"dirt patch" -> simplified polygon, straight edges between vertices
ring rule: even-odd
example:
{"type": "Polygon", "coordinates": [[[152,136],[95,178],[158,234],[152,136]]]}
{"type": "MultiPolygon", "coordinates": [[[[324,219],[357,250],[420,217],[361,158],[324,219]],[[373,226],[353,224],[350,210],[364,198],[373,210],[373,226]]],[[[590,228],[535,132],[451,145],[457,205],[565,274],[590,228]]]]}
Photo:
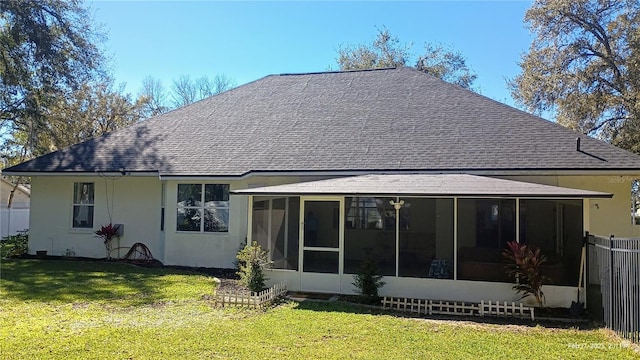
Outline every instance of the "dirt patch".
{"type": "Polygon", "coordinates": [[[244,291],[249,292],[248,288],[241,283],[236,269],[222,268],[189,267],[179,266],[164,266],[165,268],[169,268],[195,272],[220,279],[220,284],[217,290],[228,291],[244,291]]]}
{"type": "Polygon", "coordinates": [[[233,279],[217,278],[221,281],[218,289],[222,291],[243,291],[247,292],[249,291],[247,287],[242,284],[241,283],[239,279],[233,279]]]}

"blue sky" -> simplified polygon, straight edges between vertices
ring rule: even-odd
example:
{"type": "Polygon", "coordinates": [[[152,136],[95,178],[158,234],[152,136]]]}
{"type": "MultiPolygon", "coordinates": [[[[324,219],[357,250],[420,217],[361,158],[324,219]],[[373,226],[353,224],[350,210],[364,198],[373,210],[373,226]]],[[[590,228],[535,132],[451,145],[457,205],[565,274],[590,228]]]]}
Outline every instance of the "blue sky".
{"type": "Polygon", "coordinates": [[[384,26],[404,43],[412,43],[412,53],[421,54],[425,42],[442,43],[462,52],[470,66],[478,75],[475,85],[483,95],[513,105],[505,80],[521,72],[517,64],[521,54],[527,50],[532,39],[522,20],[531,1],[456,1],[368,2],[316,1],[294,2],[229,2],[207,1],[185,2],[149,1],[99,1],[91,3],[97,21],[109,35],[105,48],[112,59],[116,83],[127,83],[127,92],[137,93],[143,78],[150,76],[160,79],[167,88],[172,80],[184,74],[194,77],[224,74],[234,79],[240,85],[270,74],[325,71],[338,68],[335,61],[339,45],[370,43],[377,33],[376,29],[384,26]]]}

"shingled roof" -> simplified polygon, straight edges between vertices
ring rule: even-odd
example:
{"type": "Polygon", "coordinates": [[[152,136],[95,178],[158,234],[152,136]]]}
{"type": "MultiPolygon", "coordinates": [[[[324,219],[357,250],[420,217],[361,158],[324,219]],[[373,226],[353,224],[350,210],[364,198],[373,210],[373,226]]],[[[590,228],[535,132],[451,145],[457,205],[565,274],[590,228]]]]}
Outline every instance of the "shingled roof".
{"type": "Polygon", "coordinates": [[[478,172],[545,171],[640,170],[640,157],[603,142],[588,137],[410,68],[360,71],[272,75],[104,136],[55,152],[7,169],[5,173],[83,172],[109,171],[152,172],[168,176],[240,176],[255,172],[336,172],[433,171],[478,172]],[[581,137],[580,152],[576,148],[576,137],[581,137]]]}

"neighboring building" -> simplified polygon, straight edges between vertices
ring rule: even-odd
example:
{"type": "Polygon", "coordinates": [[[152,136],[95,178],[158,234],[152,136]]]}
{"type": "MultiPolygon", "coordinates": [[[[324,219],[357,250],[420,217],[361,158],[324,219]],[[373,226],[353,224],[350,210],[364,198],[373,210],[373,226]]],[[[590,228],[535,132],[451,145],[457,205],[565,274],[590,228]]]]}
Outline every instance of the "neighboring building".
{"type": "Polygon", "coordinates": [[[631,180],[640,175],[640,157],[409,68],[360,71],[273,75],[101,137],[41,157],[5,170],[6,174],[32,176],[30,252],[45,250],[59,255],[72,248],[77,256],[104,257],[104,247],[92,234],[102,223],[124,223],[121,247],[144,242],[158,260],[171,265],[232,267],[237,250],[246,241],[256,240],[269,250],[275,268],[267,274],[272,281],[286,280],[292,290],[353,293],[353,275],[367,255],[376,259],[386,284],[381,293],[399,296],[471,301],[490,300],[511,301],[515,296],[505,277],[501,252],[508,240],[538,245],[550,259],[544,270],[552,281],[544,290],[549,306],[568,306],[576,297],[583,232],[632,236],[633,226],[630,217],[631,180]]]}
{"type": "Polygon", "coordinates": [[[27,230],[29,226],[30,191],[28,187],[23,185],[16,186],[3,178],[0,178],[0,237],[4,237],[17,234],[20,231],[27,230]],[[15,186],[15,191],[11,206],[9,208],[9,197],[15,186]]]}

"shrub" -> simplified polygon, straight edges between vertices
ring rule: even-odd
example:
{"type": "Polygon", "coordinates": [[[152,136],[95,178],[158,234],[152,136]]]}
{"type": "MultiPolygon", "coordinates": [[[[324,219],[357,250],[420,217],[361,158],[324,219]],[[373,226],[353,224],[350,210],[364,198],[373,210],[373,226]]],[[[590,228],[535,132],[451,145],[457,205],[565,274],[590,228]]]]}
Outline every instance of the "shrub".
{"type": "Polygon", "coordinates": [[[514,278],[515,285],[512,287],[516,292],[521,295],[520,300],[530,295],[534,296],[539,306],[543,306],[545,299],[542,289],[543,282],[548,279],[542,274],[541,267],[547,260],[539,248],[534,247],[512,241],[507,243],[507,249],[503,252],[503,256],[509,260],[509,264],[507,265],[507,269],[509,276],[514,278]]]}
{"type": "Polygon", "coordinates": [[[360,265],[360,268],[358,272],[354,277],[354,281],[352,284],[358,288],[358,292],[363,302],[372,304],[379,302],[380,299],[377,291],[386,283],[381,280],[383,276],[379,274],[377,263],[372,256],[368,255],[363,260],[360,265]]]}
{"type": "Polygon", "coordinates": [[[265,289],[265,282],[267,279],[265,276],[264,271],[270,264],[267,251],[261,249],[260,245],[254,241],[251,245],[247,245],[237,253],[237,264],[239,269],[238,274],[242,283],[249,288],[250,291],[254,292],[258,292],[265,289]]]}
{"type": "Polygon", "coordinates": [[[102,239],[105,246],[107,259],[111,259],[111,250],[112,246],[111,241],[115,238],[119,237],[119,226],[115,226],[110,223],[107,225],[102,225],[100,229],[94,233],[102,239]]]}
{"type": "Polygon", "coordinates": [[[240,270],[240,261],[238,258],[238,254],[246,247],[247,243],[247,237],[245,237],[243,241],[240,244],[236,252],[236,257],[233,262],[234,267],[236,270],[240,270]]]}
{"type": "Polygon", "coordinates": [[[28,230],[24,230],[22,231],[18,231],[18,234],[14,235],[10,235],[5,237],[0,240],[0,257],[14,257],[23,255],[27,253],[28,249],[28,230]]]}

